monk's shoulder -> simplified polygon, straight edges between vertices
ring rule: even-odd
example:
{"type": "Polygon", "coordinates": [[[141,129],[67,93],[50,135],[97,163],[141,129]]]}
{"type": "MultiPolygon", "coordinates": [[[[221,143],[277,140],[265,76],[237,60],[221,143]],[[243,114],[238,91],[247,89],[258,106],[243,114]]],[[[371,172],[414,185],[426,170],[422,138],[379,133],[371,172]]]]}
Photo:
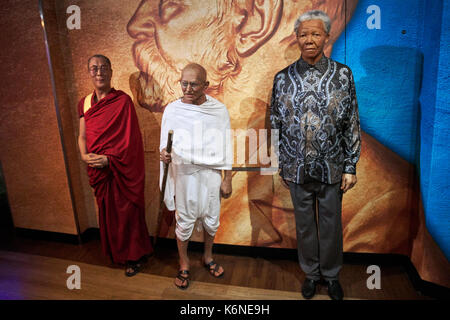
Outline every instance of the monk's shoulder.
{"type": "Polygon", "coordinates": [[[115,91],[117,101],[129,103],[131,102],[132,104],[132,99],[128,94],[121,90],[116,90],[116,93],[115,91]]]}
{"type": "Polygon", "coordinates": [[[77,106],[78,113],[80,117],[84,116],[84,107],[85,101],[88,97],[92,97],[92,93],[81,98],[78,103],[77,106]]]}
{"type": "Polygon", "coordinates": [[[87,97],[91,97],[92,95],[92,93],[89,94],[84,96],[80,99],[78,103],[78,107],[82,106],[83,104],[84,106],[85,100],[87,97]]]}
{"type": "Polygon", "coordinates": [[[126,110],[135,109],[133,101],[131,97],[126,93],[120,90],[117,90],[114,92],[114,96],[111,101],[114,103],[115,107],[121,109],[126,110]]]}

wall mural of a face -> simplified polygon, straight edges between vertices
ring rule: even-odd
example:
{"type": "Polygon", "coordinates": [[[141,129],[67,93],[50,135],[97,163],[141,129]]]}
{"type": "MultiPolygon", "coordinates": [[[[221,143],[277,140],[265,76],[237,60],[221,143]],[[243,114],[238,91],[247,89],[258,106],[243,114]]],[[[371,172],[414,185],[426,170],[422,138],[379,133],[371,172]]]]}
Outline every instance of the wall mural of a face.
{"type": "MultiPolygon", "coordinates": [[[[271,75],[266,79],[269,84],[274,74],[286,61],[280,58],[290,45],[297,47],[293,30],[295,20],[301,13],[311,9],[320,9],[329,13],[334,25],[331,45],[343,30],[345,23],[344,0],[337,5],[335,1],[320,1],[316,0],[290,1],[273,0],[263,1],[244,1],[218,0],[204,1],[200,0],[160,1],[142,0],[127,27],[129,35],[135,40],[132,50],[134,61],[140,71],[137,98],[140,106],[155,112],[161,112],[168,103],[178,98],[180,93],[177,86],[181,69],[189,62],[199,63],[207,69],[210,83],[210,94],[219,98],[225,94],[240,90],[243,81],[247,81],[247,95],[251,95],[251,84],[260,82],[265,72],[271,75]],[[264,52],[271,45],[279,46],[279,56],[264,56],[264,52]],[[260,59],[255,63],[250,57],[254,55],[260,59]]],[[[347,0],[348,20],[356,6],[357,0],[347,0]]]]}
{"type": "Polygon", "coordinates": [[[178,84],[181,69],[190,62],[197,62],[205,67],[208,71],[208,77],[214,86],[219,85],[221,78],[226,70],[234,67],[228,66],[227,45],[230,41],[230,33],[226,33],[228,19],[218,19],[218,6],[216,1],[208,1],[195,0],[191,1],[142,1],[128,25],[128,33],[136,40],[133,46],[133,55],[136,65],[140,69],[138,101],[140,105],[152,111],[160,112],[170,102],[178,98],[180,93],[178,84]]]}

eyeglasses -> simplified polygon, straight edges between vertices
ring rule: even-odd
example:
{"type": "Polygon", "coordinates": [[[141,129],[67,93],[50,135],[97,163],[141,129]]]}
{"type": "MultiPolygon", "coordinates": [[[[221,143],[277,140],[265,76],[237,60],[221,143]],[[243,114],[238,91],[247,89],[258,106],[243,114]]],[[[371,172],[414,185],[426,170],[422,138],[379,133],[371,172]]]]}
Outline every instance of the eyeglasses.
{"type": "Polygon", "coordinates": [[[101,74],[103,74],[110,70],[110,67],[106,65],[103,65],[99,67],[95,66],[93,66],[90,68],[89,69],[90,74],[93,75],[97,75],[97,74],[99,70],[101,74]]]}
{"type": "Polygon", "coordinates": [[[200,87],[200,86],[204,84],[204,83],[191,82],[185,81],[180,81],[180,83],[183,88],[187,88],[189,84],[191,88],[195,90],[200,87]]]}

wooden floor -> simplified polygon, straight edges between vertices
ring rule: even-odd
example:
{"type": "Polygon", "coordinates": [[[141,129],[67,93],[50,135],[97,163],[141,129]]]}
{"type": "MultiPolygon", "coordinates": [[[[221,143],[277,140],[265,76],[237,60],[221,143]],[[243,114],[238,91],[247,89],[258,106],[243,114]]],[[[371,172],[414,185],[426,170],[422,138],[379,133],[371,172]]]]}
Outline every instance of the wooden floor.
{"type": "MultiPolygon", "coordinates": [[[[192,281],[188,291],[179,290],[173,284],[173,278],[144,273],[128,278],[123,275],[123,269],[111,268],[67,260],[6,251],[0,251],[0,274],[9,276],[0,278],[0,297],[4,299],[74,299],[127,300],[158,299],[181,300],[187,299],[192,300],[206,300],[210,299],[233,300],[294,300],[301,299],[297,292],[272,290],[226,285],[197,281],[192,281]],[[70,265],[77,265],[80,269],[80,290],[67,288],[66,281],[72,275],[65,272],[70,265]]],[[[329,299],[325,296],[318,295],[315,299],[329,299]]]]}
{"type": "MultiPolygon", "coordinates": [[[[298,300],[302,299],[300,291],[304,276],[295,259],[270,259],[261,257],[224,254],[215,254],[215,258],[225,269],[225,277],[218,279],[212,277],[201,265],[201,250],[190,250],[191,268],[191,285],[186,292],[178,289],[172,284],[178,268],[176,246],[158,247],[142,272],[131,278],[125,277],[123,267],[112,265],[109,258],[102,256],[100,240],[95,238],[80,245],[54,241],[48,241],[26,238],[2,232],[0,236],[0,299],[180,299],[197,299],[201,300],[216,299],[298,300]],[[66,272],[68,265],[78,265],[81,269],[81,290],[68,290],[65,282],[69,276],[66,272]]],[[[389,263],[379,264],[381,271],[381,289],[369,290],[366,285],[368,263],[344,263],[339,277],[345,293],[345,299],[426,300],[430,299],[415,290],[402,266],[389,263]]],[[[315,299],[328,299],[326,287],[320,286],[315,299]]]]}

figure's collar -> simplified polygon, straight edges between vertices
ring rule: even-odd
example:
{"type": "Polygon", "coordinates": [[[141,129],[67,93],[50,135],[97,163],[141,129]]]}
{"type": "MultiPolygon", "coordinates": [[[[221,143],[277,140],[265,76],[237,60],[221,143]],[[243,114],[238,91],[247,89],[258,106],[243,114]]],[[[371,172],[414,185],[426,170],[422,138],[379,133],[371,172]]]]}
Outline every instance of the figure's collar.
{"type": "MultiPolygon", "coordinates": [[[[99,100],[96,93],[96,90],[94,89],[92,96],[94,102],[97,103],[99,100]]],[[[111,94],[116,92],[116,90],[112,87],[111,87],[107,94],[106,94],[104,98],[100,99],[101,100],[107,97],[111,94]]]]}
{"type": "Polygon", "coordinates": [[[321,58],[316,64],[312,65],[311,65],[305,61],[301,56],[299,60],[298,61],[298,65],[299,71],[303,71],[308,69],[311,68],[315,68],[321,72],[321,73],[325,73],[328,68],[328,60],[329,60],[323,53],[321,58]]]}

